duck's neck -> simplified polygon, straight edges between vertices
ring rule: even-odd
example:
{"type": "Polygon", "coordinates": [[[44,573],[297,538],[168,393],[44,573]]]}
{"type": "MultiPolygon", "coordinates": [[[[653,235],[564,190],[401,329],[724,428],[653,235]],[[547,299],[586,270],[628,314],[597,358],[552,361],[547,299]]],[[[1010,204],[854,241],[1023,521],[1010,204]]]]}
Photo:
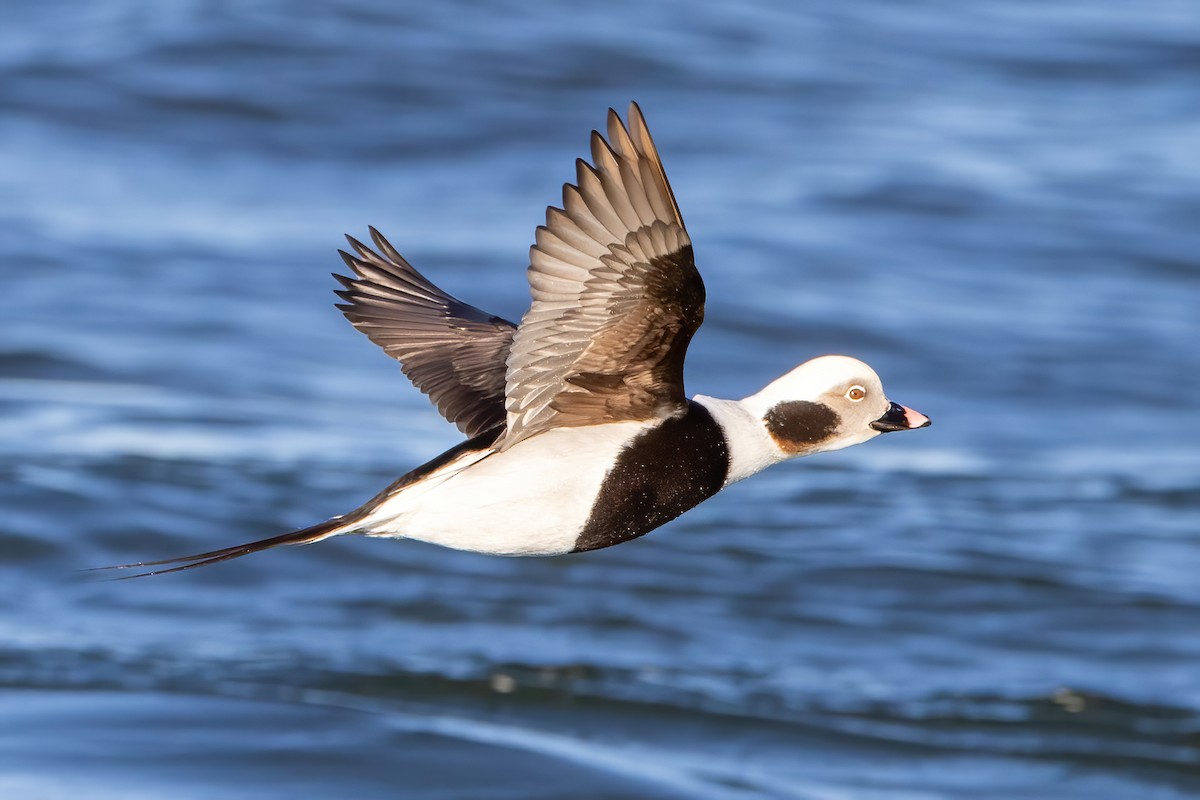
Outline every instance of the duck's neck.
{"type": "Polygon", "coordinates": [[[773,441],[762,424],[761,416],[752,412],[743,401],[720,399],[696,394],[693,400],[707,410],[722,429],[727,445],[730,463],[725,485],[733,484],[787,458],[773,441]]]}

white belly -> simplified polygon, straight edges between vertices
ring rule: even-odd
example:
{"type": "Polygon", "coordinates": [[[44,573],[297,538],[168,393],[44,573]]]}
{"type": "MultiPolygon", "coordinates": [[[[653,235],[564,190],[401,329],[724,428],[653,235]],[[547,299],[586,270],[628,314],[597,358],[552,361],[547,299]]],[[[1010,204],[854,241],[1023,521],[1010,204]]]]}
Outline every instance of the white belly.
{"type": "Polygon", "coordinates": [[[411,538],[448,547],[500,555],[550,555],[570,552],[592,511],[593,502],[609,468],[624,445],[651,422],[626,422],[587,427],[553,429],[517,444],[505,452],[470,453],[387,500],[361,523],[360,531],[369,535],[411,538]]]}

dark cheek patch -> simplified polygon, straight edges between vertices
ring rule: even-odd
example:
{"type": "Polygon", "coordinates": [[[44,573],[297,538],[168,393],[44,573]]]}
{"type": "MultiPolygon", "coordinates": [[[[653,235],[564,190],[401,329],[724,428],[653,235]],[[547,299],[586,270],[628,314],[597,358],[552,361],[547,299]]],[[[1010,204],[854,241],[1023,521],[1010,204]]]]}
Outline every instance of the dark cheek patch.
{"type": "Polygon", "coordinates": [[[777,404],[765,415],[765,421],[768,431],[782,449],[787,452],[800,452],[811,448],[830,438],[835,434],[840,423],[840,417],[833,409],[826,405],[807,401],[790,401],[777,404]]]}

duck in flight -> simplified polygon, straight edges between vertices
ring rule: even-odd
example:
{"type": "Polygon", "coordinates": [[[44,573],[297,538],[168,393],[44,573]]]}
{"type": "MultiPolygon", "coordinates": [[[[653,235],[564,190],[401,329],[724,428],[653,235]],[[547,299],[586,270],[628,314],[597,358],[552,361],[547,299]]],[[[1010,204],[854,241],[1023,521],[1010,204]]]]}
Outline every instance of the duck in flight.
{"type": "Polygon", "coordinates": [[[340,309],[352,324],[399,362],[405,374],[468,439],[398,479],[360,508],[316,525],[258,541],[180,558],[121,565],[117,569],[169,566],[128,577],[143,577],[206,566],[281,545],[306,544],[345,534],[414,539],[458,549],[506,556],[545,556],[592,550],[618,544],[648,533],[732,484],[783,460],[854,446],[886,432],[926,427],[928,417],[888,400],[876,373],[867,364],[847,356],[824,356],[807,361],[742,401],[685,395],[682,375],[687,346],[703,319],[705,290],[679,209],[640,108],[631,103],[627,125],[610,109],[606,135],[591,133],[591,163],[578,159],[576,183],[564,185],[562,208],[550,207],[530,252],[531,306],[518,325],[475,308],[440,290],[408,263],[373,227],[371,248],[347,236],[353,253],[341,253],[354,277],[335,276],[342,284],[340,309]]]}

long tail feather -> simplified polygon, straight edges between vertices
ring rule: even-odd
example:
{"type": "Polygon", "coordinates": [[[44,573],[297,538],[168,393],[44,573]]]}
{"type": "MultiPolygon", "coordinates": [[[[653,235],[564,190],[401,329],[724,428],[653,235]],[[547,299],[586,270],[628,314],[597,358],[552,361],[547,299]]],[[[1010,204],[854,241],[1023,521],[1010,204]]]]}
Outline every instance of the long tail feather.
{"type": "Polygon", "coordinates": [[[115,578],[121,580],[167,574],[218,563],[282,545],[310,544],[349,530],[350,523],[345,517],[336,517],[319,524],[253,542],[192,555],[154,561],[147,561],[93,568],[86,571],[122,570],[173,564],[181,564],[167,569],[147,571],[115,578]]]}

